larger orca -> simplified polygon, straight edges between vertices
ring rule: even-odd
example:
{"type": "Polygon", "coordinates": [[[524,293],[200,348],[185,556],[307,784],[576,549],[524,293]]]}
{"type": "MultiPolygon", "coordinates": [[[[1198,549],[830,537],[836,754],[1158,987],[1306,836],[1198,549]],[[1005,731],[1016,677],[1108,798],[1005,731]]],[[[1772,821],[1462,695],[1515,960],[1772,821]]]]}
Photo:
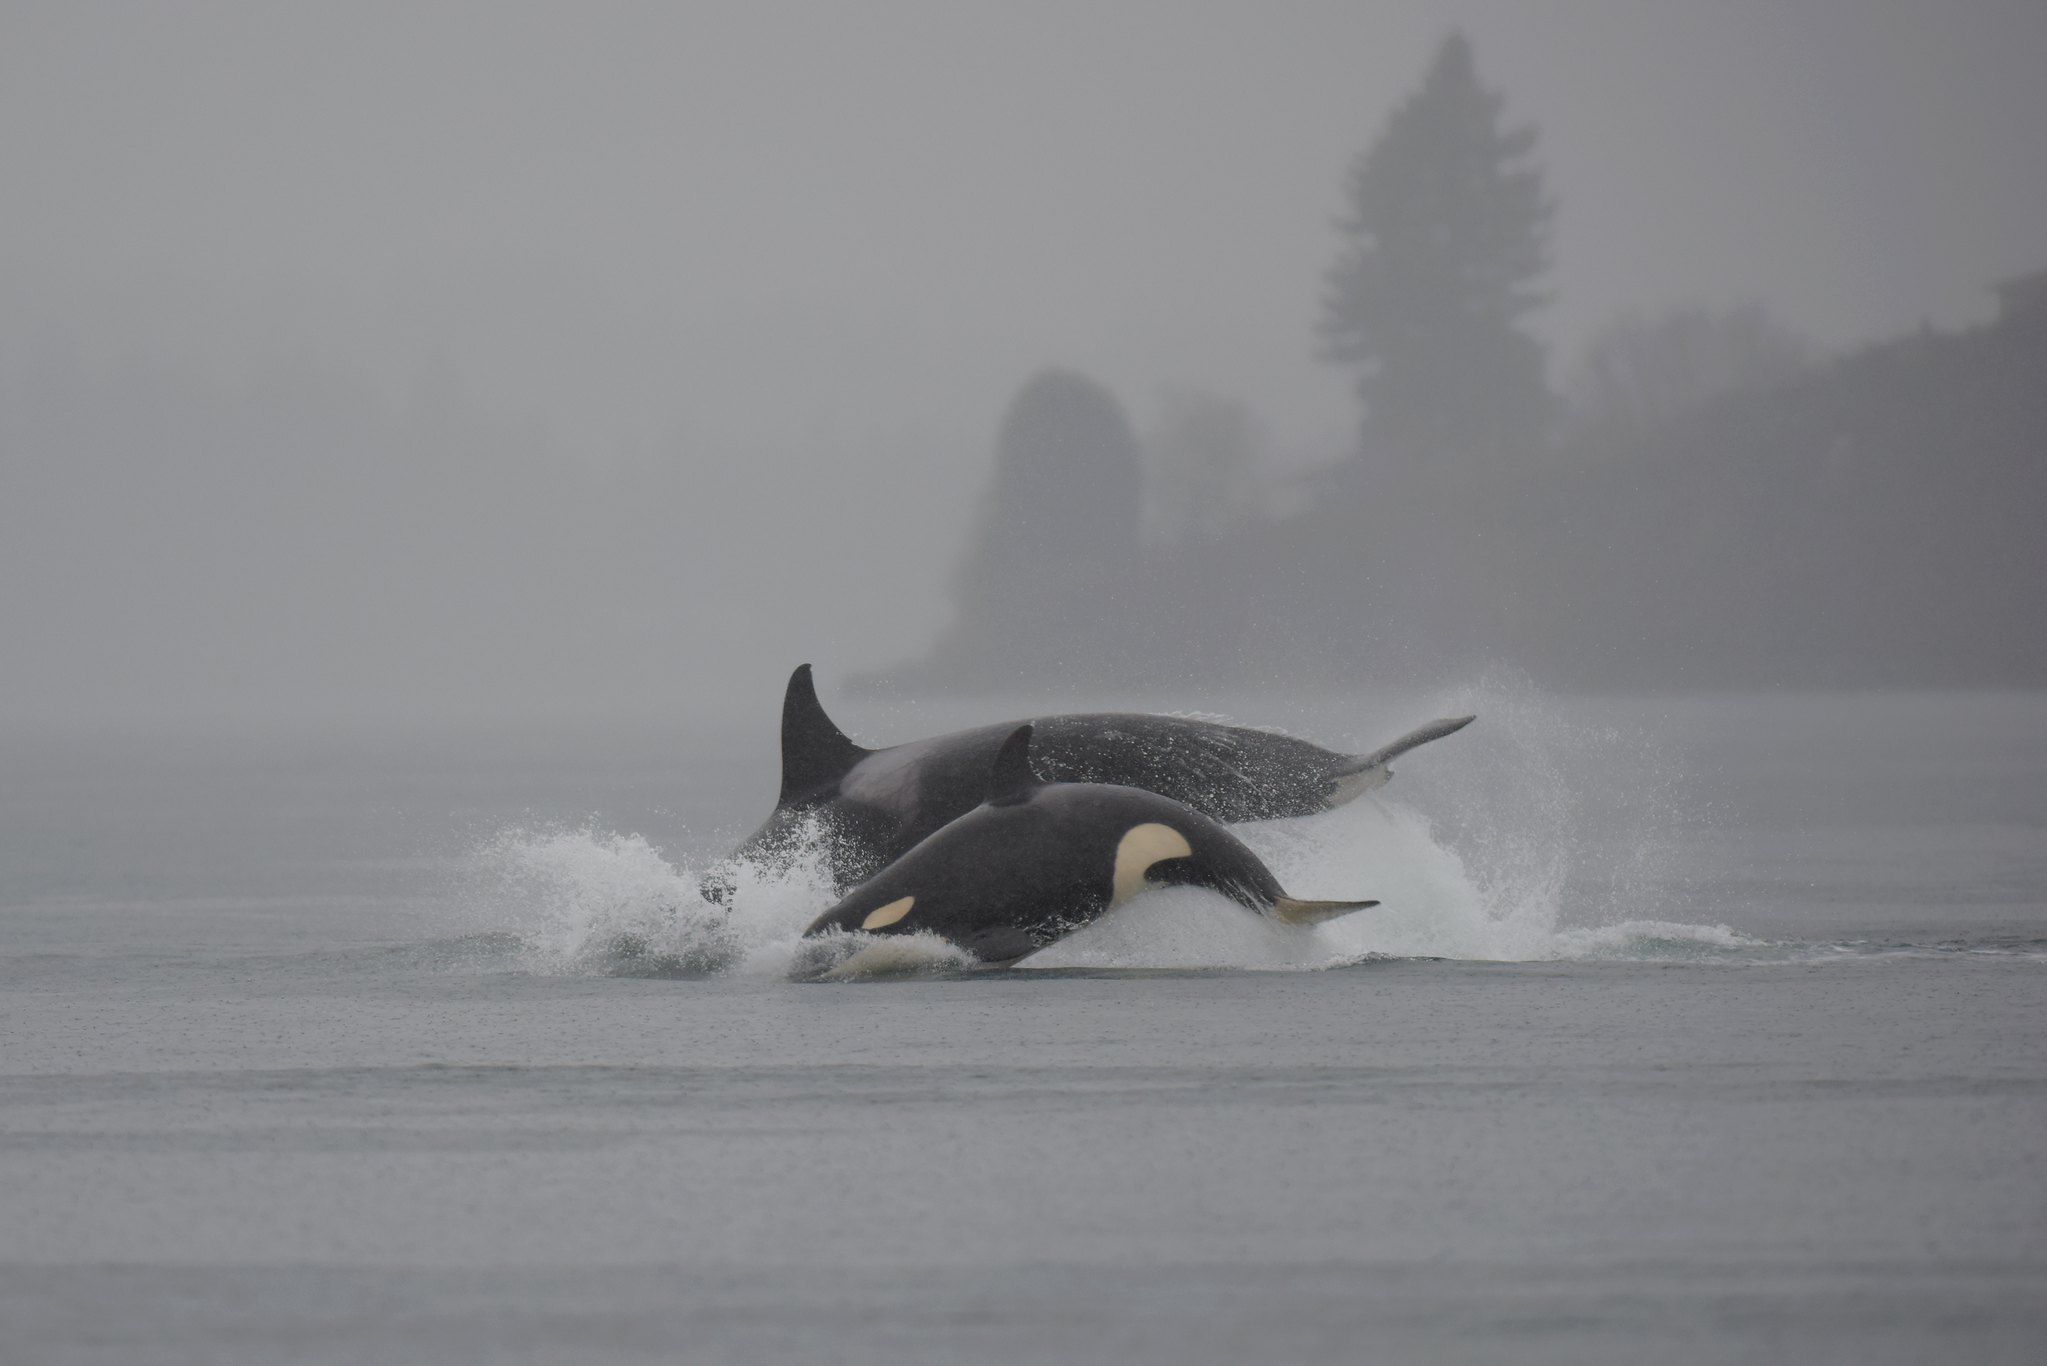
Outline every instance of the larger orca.
{"type": "Polygon", "coordinates": [[[1038,951],[1155,885],[1209,887],[1252,911],[1287,924],[1310,925],[1378,904],[1375,900],[1309,901],[1289,897],[1263,862],[1225,827],[1173,799],[1128,786],[1045,782],[1030,764],[1032,725],[1024,723],[1004,738],[980,787],[986,800],[929,836],[817,918],[803,936],[828,952],[798,958],[800,976],[847,976],[864,966],[862,956],[888,958],[883,944],[848,936],[936,935],[988,966],[1005,966],[1038,951]]]}
{"type": "MultiPolygon", "coordinates": [[[[829,873],[837,892],[863,882],[949,822],[981,804],[994,757],[1021,722],[1009,721],[878,749],[863,748],[844,734],[821,707],[808,663],[793,670],[785,695],[781,725],[782,774],[777,806],[762,826],[733,852],[736,859],[786,858],[806,837],[821,836],[829,873]]],[[[1343,804],[1387,781],[1393,759],[1470,724],[1472,715],[1433,721],[1365,755],[1342,754],[1284,734],[1176,716],[1132,713],[1085,713],[1033,719],[1032,753],[1037,771],[1049,781],[1133,787],[1171,799],[1212,820],[1227,823],[1303,816],[1343,804]]],[[[718,894],[717,879],[707,879],[707,891],[718,894]]]]}

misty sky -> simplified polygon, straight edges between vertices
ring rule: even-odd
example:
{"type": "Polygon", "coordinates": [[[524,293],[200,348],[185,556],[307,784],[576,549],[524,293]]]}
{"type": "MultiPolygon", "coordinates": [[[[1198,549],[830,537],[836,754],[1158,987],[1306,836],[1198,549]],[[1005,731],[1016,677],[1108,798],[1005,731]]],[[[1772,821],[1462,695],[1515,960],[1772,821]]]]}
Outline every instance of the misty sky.
{"type": "Polygon", "coordinates": [[[1348,377],[1314,359],[1313,326],[1344,174],[1455,22],[1472,36],[1482,77],[1542,131],[1541,154],[1556,201],[1552,371],[1591,330],[1628,306],[1755,301],[1829,347],[1989,316],[1991,280],[2047,265],[2047,6],[2032,0],[1614,2],[731,4],[0,4],[0,363],[55,345],[92,362],[166,361],[232,391],[280,363],[314,367],[403,405],[430,391],[598,468],[662,451],[684,451],[739,514],[677,509],[707,566],[695,626],[752,660],[792,662],[818,641],[861,664],[882,663],[920,640],[987,465],[1000,408],[1035,367],[1070,365],[1111,385],[1143,426],[1163,391],[1196,387],[1247,401],[1291,465],[1331,459],[1354,430],[1348,377]],[[855,618],[801,603],[801,576],[866,548],[878,585],[855,618]],[[787,618],[787,629],[740,626],[746,610],[787,618]]]}

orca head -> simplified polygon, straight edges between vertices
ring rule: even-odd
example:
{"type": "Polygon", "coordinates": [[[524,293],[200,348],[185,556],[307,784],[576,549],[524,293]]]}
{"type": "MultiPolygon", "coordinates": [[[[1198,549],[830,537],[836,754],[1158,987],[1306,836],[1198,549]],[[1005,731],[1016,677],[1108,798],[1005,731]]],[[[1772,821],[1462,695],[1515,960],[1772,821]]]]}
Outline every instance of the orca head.
{"type": "Polygon", "coordinates": [[[808,802],[794,805],[778,805],[756,831],[739,844],[729,858],[758,863],[785,863],[820,834],[829,834],[819,829],[818,823],[822,816],[819,803],[808,802]]]}
{"type": "Polygon", "coordinates": [[[1119,838],[1112,877],[1114,902],[1118,904],[1150,886],[1193,886],[1217,892],[1251,910],[1262,912],[1280,892],[1279,884],[1259,858],[1229,831],[1195,811],[1184,808],[1169,815],[1163,812],[1134,823],[1119,838]]]}
{"type": "MultiPolygon", "coordinates": [[[[727,865],[745,862],[780,873],[807,859],[815,859],[819,868],[835,887],[848,888],[873,877],[886,862],[890,825],[885,815],[854,802],[837,801],[829,794],[786,805],[778,805],[761,825],[728,856],[727,865]]],[[[723,905],[724,897],[712,897],[723,905]]]]}

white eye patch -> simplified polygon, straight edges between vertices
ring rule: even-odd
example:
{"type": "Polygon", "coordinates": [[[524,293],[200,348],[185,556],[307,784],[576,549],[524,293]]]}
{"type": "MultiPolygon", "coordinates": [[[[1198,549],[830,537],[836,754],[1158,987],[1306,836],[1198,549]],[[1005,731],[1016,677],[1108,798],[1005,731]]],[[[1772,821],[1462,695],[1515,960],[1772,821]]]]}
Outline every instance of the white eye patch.
{"type": "Polygon", "coordinates": [[[870,912],[862,922],[860,928],[864,931],[870,931],[886,927],[902,920],[911,910],[915,898],[911,896],[901,898],[870,912]]]}
{"type": "Polygon", "coordinates": [[[1151,822],[1132,827],[1118,843],[1114,862],[1111,906],[1120,905],[1145,889],[1147,871],[1159,862],[1192,854],[1191,846],[1179,831],[1162,823],[1151,822]]]}

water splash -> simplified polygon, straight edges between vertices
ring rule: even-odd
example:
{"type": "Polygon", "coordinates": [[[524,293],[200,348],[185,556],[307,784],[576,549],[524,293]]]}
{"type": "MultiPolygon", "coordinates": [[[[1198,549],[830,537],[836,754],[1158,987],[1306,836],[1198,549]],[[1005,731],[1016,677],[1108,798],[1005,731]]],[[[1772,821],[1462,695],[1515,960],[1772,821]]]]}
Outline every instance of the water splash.
{"type": "MultiPolygon", "coordinates": [[[[1217,894],[1188,887],[1154,891],[1025,961],[1025,968],[1232,968],[1250,970],[1314,970],[1385,956],[1490,960],[1688,958],[1758,946],[1727,927],[1635,919],[1589,928],[1560,928],[1555,876],[1545,860],[1522,877],[1476,878],[1457,853],[1436,839],[1425,816],[1394,803],[1371,797],[1340,810],[1300,820],[1239,828],[1294,895],[1314,897],[1376,896],[1383,905],[1312,929],[1292,927],[1252,915],[1217,894]]],[[[852,936],[826,953],[800,933],[833,898],[821,856],[814,852],[783,866],[718,865],[732,886],[722,907],[701,895],[702,870],[676,866],[643,837],[588,829],[503,832],[479,851],[475,864],[482,874],[475,912],[500,930],[510,923],[524,945],[519,964],[538,973],[673,976],[729,971],[817,976],[960,970],[967,962],[938,942],[885,963],[872,954],[843,972],[866,936],[852,936]]]]}
{"type": "MultiPolygon", "coordinates": [[[[1377,898],[1382,905],[1315,928],[1288,927],[1253,915],[1216,894],[1189,888],[1156,890],[1025,961],[1023,969],[1156,969],[1316,970],[1387,956],[1501,961],[1744,957],[1769,947],[1720,925],[1687,923],[1667,907],[1655,873],[1653,819],[1668,783],[1642,738],[1569,721],[1525,688],[1491,686],[1451,699],[1485,718],[1458,751],[1445,750],[1408,789],[1443,817],[1382,792],[1319,816],[1235,827],[1293,895],[1306,898],[1377,898]],[[1618,774],[1629,784],[1618,796],[1609,789],[1618,774]]],[[[523,941],[522,966],[540,973],[683,976],[729,971],[803,976],[958,971],[965,961],[941,941],[878,952],[869,935],[824,947],[799,939],[804,928],[833,901],[824,849],[816,830],[782,863],[678,865],[643,837],[587,828],[503,831],[477,852],[471,900],[479,929],[513,930],[523,941]]]]}
{"type": "Polygon", "coordinates": [[[514,930],[524,945],[519,964],[535,973],[575,975],[685,976],[736,969],[778,949],[787,957],[818,907],[833,899],[820,857],[814,855],[774,867],[739,864],[719,867],[730,910],[703,895],[703,871],[673,864],[643,836],[587,828],[507,829],[485,843],[473,856],[469,916],[478,923],[514,930]]]}
{"type": "Polygon", "coordinates": [[[850,981],[959,972],[972,969],[977,965],[972,955],[940,936],[925,931],[904,935],[879,935],[833,929],[814,939],[801,941],[789,964],[788,975],[800,981],[850,981]]]}

